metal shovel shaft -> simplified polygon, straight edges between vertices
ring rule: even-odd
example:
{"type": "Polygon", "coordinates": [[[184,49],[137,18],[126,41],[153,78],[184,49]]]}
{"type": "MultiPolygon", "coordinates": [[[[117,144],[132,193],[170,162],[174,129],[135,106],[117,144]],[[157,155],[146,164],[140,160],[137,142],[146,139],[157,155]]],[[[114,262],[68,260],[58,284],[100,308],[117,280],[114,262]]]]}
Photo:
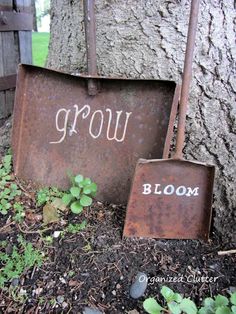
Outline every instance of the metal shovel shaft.
{"type": "MultiPolygon", "coordinates": [[[[97,76],[97,70],[96,49],[96,34],[95,17],[94,0],[84,0],[84,14],[85,36],[86,43],[87,57],[87,69],[88,75],[95,76],[97,76]]],[[[89,95],[96,95],[97,93],[97,82],[93,79],[89,79],[88,82],[88,91],[89,95]]]]}
{"type": "Polygon", "coordinates": [[[183,159],[183,153],[182,151],[184,146],[185,134],[185,126],[187,109],[187,105],[190,85],[192,73],[192,67],[194,47],[197,27],[198,16],[199,6],[200,0],[192,0],[191,4],[191,8],[189,24],[187,39],[184,68],[182,85],[180,101],[179,112],[179,116],[177,136],[176,143],[176,149],[174,158],[179,159],[183,159]]]}

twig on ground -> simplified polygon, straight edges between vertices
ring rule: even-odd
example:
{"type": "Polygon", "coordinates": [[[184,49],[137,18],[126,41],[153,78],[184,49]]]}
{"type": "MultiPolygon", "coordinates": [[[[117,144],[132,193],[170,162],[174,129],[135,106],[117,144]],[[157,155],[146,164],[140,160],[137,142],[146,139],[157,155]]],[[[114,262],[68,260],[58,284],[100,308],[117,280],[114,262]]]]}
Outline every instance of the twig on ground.
{"type": "Polygon", "coordinates": [[[218,255],[225,255],[236,254],[236,249],[231,249],[233,250],[219,251],[218,250],[218,255]]]}
{"type": "Polygon", "coordinates": [[[15,224],[15,221],[10,221],[12,222],[8,223],[2,227],[0,228],[0,232],[3,232],[1,231],[13,224],[15,224]]]}

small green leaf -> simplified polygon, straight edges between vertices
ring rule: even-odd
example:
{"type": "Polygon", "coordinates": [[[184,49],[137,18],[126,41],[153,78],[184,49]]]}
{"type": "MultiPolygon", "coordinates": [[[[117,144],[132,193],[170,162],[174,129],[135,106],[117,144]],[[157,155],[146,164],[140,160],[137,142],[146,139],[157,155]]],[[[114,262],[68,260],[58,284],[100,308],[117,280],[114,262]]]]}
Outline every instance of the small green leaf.
{"type": "Polygon", "coordinates": [[[86,194],[90,194],[92,192],[90,188],[88,187],[86,187],[83,189],[83,193],[86,194]]]}
{"type": "Polygon", "coordinates": [[[163,309],[157,302],[154,298],[150,298],[146,299],[143,303],[143,307],[147,313],[152,314],[160,314],[163,309]]]}
{"type": "Polygon", "coordinates": [[[83,220],[80,225],[79,227],[81,231],[82,230],[85,229],[87,225],[87,221],[85,220],[83,220]]]}
{"type": "Polygon", "coordinates": [[[6,199],[2,199],[1,202],[1,203],[4,207],[8,202],[6,199]]]}
{"type": "Polygon", "coordinates": [[[220,306],[227,306],[229,303],[228,299],[224,296],[219,294],[219,296],[218,294],[215,298],[215,307],[218,308],[220,306]]]}
{"type": "Polygon", "coordinates": [[[78,183],[82,182],[84,179],[85,178],[81,175],[77,175],[75,178],[75,182],[78,183]]]}
{"type": "Polygon", "coordinates": [[[96,183],[92,183],[87,187],[90,188],[92,192],[97,192],[97,184],[96,183]]]}
{"type": "Polygon", "coordinates": [[[70,191],[73,196],[77,198],[79,197],[81,190],[79,187],[71,187],[70,191]]]}
{"type": "Polygon", "coordinates": [[[231,308],[233,314],[236,314],[236,306],[234,304],[231,308]]]}
{"type": "Polygon", "coordinates": [[[6,155],[5,157],[4,155],[3,161],[4,163],[9,164],[11,163],[12,157],[11,155],[6,155]]]}
{"type": "Polygon", "coordinates": [[[173,300],[174,301],[178,303],[181,303],[183,299],[183,297],[178,293],[174,293],[173,300]]]}
{"type": "Polygon", "coordinates": [[[236,293],[235,291],[232,295],[231,293],[230,300],[233,305],[236,305],[236,293]]]}
{"type": "Polygon", "coordinates": [[[198,312],[198,314],[214,314],[214,312],[212,312],[209,308],[205,307],[204,307],[200,308],[200,310],[198,312]]]}
{"type": "Polygon", "coordinates": [[[11,205],[12,204],[8,203],[5,205],[6,209],[10,209],[11,205]]]}
{"type": "Polygon", "coordinates": [[[92,183],[91,179],[87,178],[85,178],[83,182],[84,182],[84,185],[90,185],[92,183]]]}
{"type": "Polygon", "coordinates": [[[203,303],[205,307],[212,308],[213,310],[215,303],[215,301],[211,298],[209,297],[205,299],[203,303]]]}
{"type": "Polygon", "coordinates": [[[83,207],[81,205],[79,201],[76,201],[72,203],[70,207],[72,212],[75,214],[79,214],[83,211],[83,207]]]}
{"type": "Polygon", "coordinates": [[[90,206],[92,203],[92,198],[91,198],[86,195],[82,195],[81,199],[80,200],[80,204],[83,206],[90,206]]]}
{"type": "Polygon", "coordinates": [[[230,308],[226,306],[221,306],[217,308],[215,313],[218,314],[232,314],[230,308]]]}
{"type": "Polygon", "coordinates": [[[68,206],[73,199],[73,196],[70,194],[64,194],[62,198],[63,203],[67,206],[68,206]]]}
{"type": "Polygon", "coordinates": [[[169,302],[168,305],[168,307],[172,314],[181,314],[181,310],[179,304],[178,304],[175,302],[169,302]]]}
{"type": "Polygon", "coordinates": [[[161,293],[163,297],[164,297],[167,302],[169,302],[173,301],[174,296],[175,294],[171,289],[166,286],[163,286],[161,290],[161,293]]]}
{"type": "Polygon", "coordinates": [[[197,308],[194,302],[189,299],[185,298],[184,298],[180,304],[180,308],[184,313],[189,314],[197,314],[197,308]]]}
{"type": "Polygon", "coordinates": [[[13,183],[10,185],[11,189],[16,190],[17,190],[17,185],[13,183]]]}

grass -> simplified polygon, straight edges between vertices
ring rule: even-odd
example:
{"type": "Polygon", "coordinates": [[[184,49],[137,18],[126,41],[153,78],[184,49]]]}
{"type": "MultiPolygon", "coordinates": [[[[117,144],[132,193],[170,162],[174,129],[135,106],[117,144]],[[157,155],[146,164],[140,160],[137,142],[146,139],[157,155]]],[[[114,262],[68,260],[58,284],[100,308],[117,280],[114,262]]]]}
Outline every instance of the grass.
{"type": "Polygon", "coordinates": [[[33,32],[32,35],[32,44],[33,60],[33,64],[39,66],[44,66],[45,64],[48,52],[48,47],[50,35],[50,33],[43,33],[33,32]]]}

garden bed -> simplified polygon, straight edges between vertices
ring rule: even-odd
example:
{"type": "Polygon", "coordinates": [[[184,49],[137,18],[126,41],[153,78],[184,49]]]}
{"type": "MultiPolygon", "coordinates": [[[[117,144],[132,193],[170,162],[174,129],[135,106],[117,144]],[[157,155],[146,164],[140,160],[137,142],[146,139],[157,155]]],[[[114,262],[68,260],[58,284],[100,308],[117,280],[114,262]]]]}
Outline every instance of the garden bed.
{"type": "Polygon", "coordinates": [[[22,195],[16,195],[11,203],[18,202],[23,208],[25,216],[18,222],[16,218],[17,210],[10,208],[5,216],[0,213],[0,232],[1,252],[12,253],[15,244],[19,249],[19,255],[24,250],[19,245],[19,235],[38,252],[43,253],[41,266],[28,267],[20,277],[5,283],[4,287],[0,292],[0,313],[82,313],[85,306],[94,307],[105,313],[128,313],[132,310],[137,310],[137,313],[145,313],[142,304],[145,298],[152,296],[161,302],[160,290],[163,285],[169,286],[178,292],[192,299],[198,304],[207,296],[213,296],[219,293],[226,295],[235,289],[236,283],[235,268],[236,260],[234,254],[218,255],[220,250],[233,248],[233,244],[222,242],[213,229],[211,233],[211,240],[208,244],[197,241],[189,241],[141,239],[122,239],[122,235],[126,208],[122,206],[102,203],[95,201],[78,216],[68,211],[62,212],[59,221],[43,226],[42,206],[37,205],[37,192],[33,185],[23,182],[11,174],[11,182],[17,185],[22,195]],[[130,297],[130,287],[138,272],[144,272],[150,278],[144,296],[136,300],[130,297]],[[87,220],[87,226],[83,230],[68,229],[69,225],[78,226],[83,220],[87,220]]]}

